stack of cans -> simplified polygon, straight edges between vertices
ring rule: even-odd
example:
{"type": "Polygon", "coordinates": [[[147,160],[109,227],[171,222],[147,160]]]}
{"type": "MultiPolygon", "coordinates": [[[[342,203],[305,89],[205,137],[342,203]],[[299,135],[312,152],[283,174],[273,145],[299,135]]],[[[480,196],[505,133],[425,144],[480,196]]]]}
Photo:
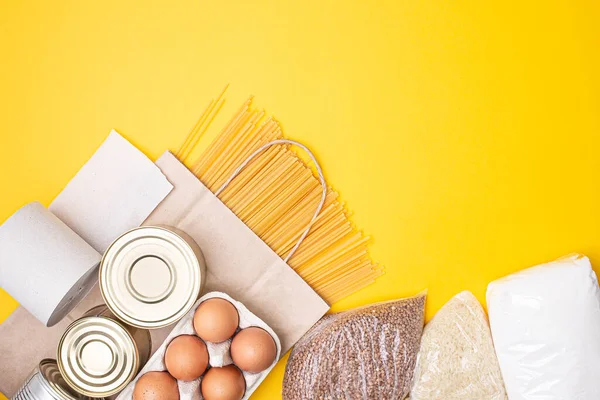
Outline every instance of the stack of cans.
{"type": "Polygon", "coordinates": [[[131,382],[150,357],[152,346],[149,329],[161,328],[176,322],[190,310],[200,295],[206,273],[206,267],[201,250],[189,235],[173,227],[156,226],[138,228],[126,233],[114,241],[103,256],[99,272],[100,290],[106,305],[97,306],[72,323],[64,333],[58,345],[56,360],[46,359],[39,364],[12,400],[84,400],[110,397],[118,393],[131,382]]]}

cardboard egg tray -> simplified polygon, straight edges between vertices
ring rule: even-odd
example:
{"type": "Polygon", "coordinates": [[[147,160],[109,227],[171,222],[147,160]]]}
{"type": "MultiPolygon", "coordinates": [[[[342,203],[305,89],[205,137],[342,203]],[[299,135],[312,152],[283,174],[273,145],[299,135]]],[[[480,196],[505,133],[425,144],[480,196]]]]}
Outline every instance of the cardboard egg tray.
{"type": "MultiPolygon", "coordinates": [[[[275,342],[277,350],[276,359],[270,367],[263,371],[255,374],[242,371],[246,384],[246,390],[243,400],[247,400],[269,373],[281,356],[281,343],[274,331],[263,321],[250,311],[240,302],[221,292],[210,292],[199,299],[191,310],[180,320],[172,331],[131,383],[118,395],[117,400],[131,400],[133,396],[133,390],[138,379],[144,374],[151,371],[166,371],[164,358],[167,347],[174,338],[180,335],[196,335],[193,325],[193,319],[196,309],[203,301],[213,298],[221,298],[227,300],[235,306],[239,315],[239,325],[238,330],[253,326],[262,328],[272,336],[275,342]]],[[[209,366],[214,367],[221,367],[233,363],[230,354],[231,339],[221,343],[206,342],[209,355],[209,366]]],[[[180,400],[204,400],[200,390],[201,378],[191,381],[177,381],[180,393],[180,400]]]]}

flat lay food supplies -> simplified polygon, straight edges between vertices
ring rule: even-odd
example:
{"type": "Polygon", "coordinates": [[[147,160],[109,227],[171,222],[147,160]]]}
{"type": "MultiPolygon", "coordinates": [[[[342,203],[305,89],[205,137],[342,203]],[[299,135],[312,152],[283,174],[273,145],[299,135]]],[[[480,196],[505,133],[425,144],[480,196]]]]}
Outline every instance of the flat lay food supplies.
{"type": "MultiPolygon", "coordinates": [[[[277,344],[277,358],[286,351],[329,309],[329,305],[291,268],[226,207],[182,164],[167,151],[157,167],[117,133],[113,133],[55,201],[63,204],[53,221],[67,232],[77,229],[71,236],[78,238],[80,247],[90,246],[91,261],[72,268],[83,276],[93,275],[85,288],[76,288],[83,301],[68,294],[77,279],[64,276],[58,267],[35,284],[68,304],[62,309],[66,317],[53,319],[51,324],[42,314],[41,324],[33,320],[33,315],[23,309],[18,310],[1,326],[3,369],[2,391],[9,395],[15,394],[42,358],[56,358],[62,380],[79,394],[100,397],[113,395],[132,379],[144,362],[139,350],[132,350],[139,344],[127,337],[132,327],[151,329],[152,351],[160,347],[174,324],[192,308],[202,289],[232,294],[272,331],[277,344]],[[105,302],[113,317],[88,317],[83,323],[80,318],[89,308],[105,302]],[[139,168],[127,168],[127,161],[118,154],[132,152],[134,161],[144,164],[139,168]],[[96,199],[98,188],[89,183],[98,180],[107,183],[101,188],[107,199],[96,199]],[[41,339],[32,344],[22,337],[23,330],[41,339]],[[125,197],[131,191],[143,199],[139,201],[125,197]],[[104,226],[105,236],[94,233],[98,226],[104,226]],[[89,207],[68,205],[78,201],[89,207]],[[98,275],[100,279],[99,286],[92,288],[98,275]],[[111,319],[112,322],[98,321],[93,318],[111,319]],[[180,229],[191,224],[187,233],[180,229]],[[108,212],[113,208],[122,211],[118,213],[108,212]],[[144,227],[136,228],[145,218],[144,227]],[[126,329],[117,329],[114,322],[126,329]],[[120,197],[120,187],[126,188],[120,197]],[[53,279],[62,285],[52,285],[53,279]]],[[[28,225],[35,218],[24,218],[24,225],[6,223],[2,228],[3,255],[18,252],[28,253],[28,257],[7,257],[1,264],[12,271],[24,263],[33,274],[43,270],[47,255],[28,251],[45,245],[43,232],[28,225]],[[10,248],[15,239],[25,242],[19,250],[10,248]],[[33,232],[30,238],[21,232],[33,232]]],[[[26,277],[2,273],[3,286],[13,291],[6,281],[18,287],[27,283],[26,277]]],[[[311,212],[315,216],[300,229],[307,233],[325,201],[316,201],[311,212]]],[[[77,247],[64,245],[60,256],[81,252],[77,247]]],[[[29,307],[33,310],[45,300],[34,299],[29,307]]],[[[237,344],[247,335],[241,330],[237,344]]],[[[324,194],[326,189],[323,180],[320,185],[324,194]]],[[[235,363],[244,369],[244,361],[235,363]]],[[[302,240],[296,238],[297,249],[302,240]]]]}
{"type": "Polygon", "coordinates": [[[284,374],[283,399],[351,399],[478,400],[600,399],[600,288],[588,258],[577,254],[489,283],[488,294],[489,322],[482,304],[468,291],[457,294],[425,325],[426,292],[325,316],[330,304],[366,286],[383,274],[383,269],[371,260],[367,247],[368,239],[352,225],[335,192],[327,186],[316,157],[302,144],[283,138],[279,124],[247,100],[198,159],[188,160],[223,104],[223,92],[206,109],[177,153],[166,152],[154,163],[114,131],[47,209],[37,201],[23,206],[0,227],[0,285],[22,304],[0,327],[0,391],[16,400],[69,400],[104,398],[144,400],[248,400],[284,353],[293,348],[284,374]],[[315,171],[291,149],[294,145],[308,154],[315,171]]]}

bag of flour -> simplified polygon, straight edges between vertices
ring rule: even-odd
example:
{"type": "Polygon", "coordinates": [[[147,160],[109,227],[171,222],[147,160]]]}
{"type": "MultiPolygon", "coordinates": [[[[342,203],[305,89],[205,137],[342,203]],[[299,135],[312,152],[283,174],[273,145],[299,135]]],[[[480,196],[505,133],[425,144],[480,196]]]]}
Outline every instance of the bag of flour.
{"type": "Polygon", "coordinates": [[[522,271],[491,283],[487,291],[487,301],[492,334],[508,396],[512,400],[600,400],[600,290],[596,276],[587,257],[575,255],[522,271]]]}

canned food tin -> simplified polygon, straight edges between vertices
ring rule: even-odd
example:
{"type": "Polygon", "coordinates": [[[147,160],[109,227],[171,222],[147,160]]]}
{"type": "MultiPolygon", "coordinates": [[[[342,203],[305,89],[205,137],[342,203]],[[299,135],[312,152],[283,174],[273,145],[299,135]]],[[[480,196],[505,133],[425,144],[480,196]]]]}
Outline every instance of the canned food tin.
{"type": "Polygon", "coordinates": [[[24,384],[10,400],[87,400],[90,398],[77,393],[67,385],[60,372],[56,360],[50,359],[44,359],[39,364],[32,372],[24,384]]]}
{"type": "Polygon", "coordinates": [[[108,397],[121,391],[135,376],[140,368],[140,362],[136,341],[123,325],[110,318],[93,316],[89,316],[78,319],[69,326],[59,342],[57,362],[61,375],[68,385],[78,392],[91,397],[108,397]]]}
{"type": "Polygon", "coordinates": [[[142,328],[160,328],[171,324],[179,320],[192,308],[200,293],[205,279],[205,262],[200,249],[190,236],[175,228],[163,226],[145,226],[127,232],[112,243],[105,253],[100,265],[99,282],[102,295],[111,312],[119,319],[130,325],[142,328]]]}
{"type": "Polygon", "coordinates": [[[149,330],[131,326],[123,323],[119,321],[106,305],[99,305],[86,312],[83,316],[87,316],[104,317],[109,318],[121,323],[121,324],[132,336],[136,344],[138,351],[140,361],[139,366],[140,370],[145,365],[151,356],[152,348],[152,342],[149,330]]]}

